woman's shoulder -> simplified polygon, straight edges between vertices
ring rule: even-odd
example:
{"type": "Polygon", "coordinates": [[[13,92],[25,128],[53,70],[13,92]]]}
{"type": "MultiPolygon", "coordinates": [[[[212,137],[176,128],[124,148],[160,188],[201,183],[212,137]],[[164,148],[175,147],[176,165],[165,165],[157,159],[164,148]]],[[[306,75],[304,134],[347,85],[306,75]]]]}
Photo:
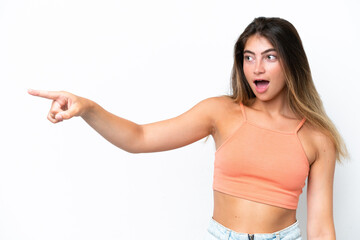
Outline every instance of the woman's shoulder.
{"type": "Polygon", "coordinates": [[[302,127],[311,138],[312,140],[313,138],[313,143],[319,144],[325,142],[331,142],[331,141],[330,137],[318,128],[314,126],[311,122],[307,121],[306,120],[303,127],[302,127]]]}
{"type": "Polygon", "coordinates": [[[313,150],[313,161],[315,161],[319,156],[322,152],[329,151],[333,152],[335,151],[335,147],[332,140],[329,135],[328,135],[319,129],[312,125],[309,121],[305,121],[304,125],[302,128],[302,132],[299,133],[302,134],[303,138],[307,139],[308,144],[310,145],[313,150]]]}
{"type": "Polygon", "coordinates": [[[222,96],[218,96],[207,98],[200,102],[200,104],[202,104],[204,108],[206,108],[209,113],[215,117],[220,115],[227,114],[234,111],[239,111],[240,109],[240,104],[235,102],[230,96],[224,95],[220,95],[222,96]]]}
{"type": "Polygon", "coordinates": [[[212,97],[208,98],[203,101],[204,107],[206,110],[214,125],[213,127],[216,129],[220,127],[220,125],[228,125],[233,121],[237,121],[237,122],[242,120],[242,112],[240,104],[238,103],[233,99],[229,96],[225,95],[221,96],[212,97]]]}
{"type": "Polygon", "coordinates": [[[230,96],[226,95],[223,95],[219,96],[212,97],[205,99],[202,101],[204,105],[209,105],[207,106],[214,107],[216,110],[219,106],[222,110],[222,108],[233,107],[236,105],[238,105],[230,96]]]}

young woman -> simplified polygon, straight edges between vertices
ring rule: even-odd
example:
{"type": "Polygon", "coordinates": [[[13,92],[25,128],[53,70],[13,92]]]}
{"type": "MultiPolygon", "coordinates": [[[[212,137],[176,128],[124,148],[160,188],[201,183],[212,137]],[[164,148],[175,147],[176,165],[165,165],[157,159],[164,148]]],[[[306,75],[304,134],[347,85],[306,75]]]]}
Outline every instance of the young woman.
{"type": "Polygon", "coordinates": [[[261,17],[255,19],[244,31],[235,44],[234,61],[232,76],[232,94],[228,96],[213,97],[203,100],[188,111],[174,118],[149,124],[140,125],[109,113],[93,101],[65,92],[29,90],[29,94],[54,100],[48,115],[49,122],[56,123],[79,115],[93,128],[106,139],[123,150],[133,153],[164,151],[184,146],[211,135],[216,145],[213,188],[214,192],[214,212],[208,228],[206,239],[281,239],[288,240],[302,238],[296,214],[299,197],[308,177],[307,205],[308,209],[307,236],[308,240],[335,239],[335,231],[333,219],[333,180],[336,161],[347,156],[346,146],[336,128],[326,114],[313,82],[308,62],[299,35],[291,23],[279,18],[267,18],[261,17]]]}

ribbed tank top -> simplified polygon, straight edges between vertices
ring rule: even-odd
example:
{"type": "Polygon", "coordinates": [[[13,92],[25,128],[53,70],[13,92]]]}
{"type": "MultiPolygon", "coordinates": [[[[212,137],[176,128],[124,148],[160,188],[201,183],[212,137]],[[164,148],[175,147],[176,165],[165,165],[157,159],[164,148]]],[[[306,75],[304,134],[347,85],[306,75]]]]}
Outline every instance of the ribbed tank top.
{"type": "Polygon", "coordinates": [[[286,132],[268,129],[257,125],[247,120],[244,106],[240,102],[244,120],[225,142],[218,148],[215,154],[213,188],[214,190],[249,200],[276,206],[288,209],[297,209],[298,201],[309,172],[309,162],[297,134],[298,131],[304,123],[306,119],[304,117],[293,132],[286,132]]]}

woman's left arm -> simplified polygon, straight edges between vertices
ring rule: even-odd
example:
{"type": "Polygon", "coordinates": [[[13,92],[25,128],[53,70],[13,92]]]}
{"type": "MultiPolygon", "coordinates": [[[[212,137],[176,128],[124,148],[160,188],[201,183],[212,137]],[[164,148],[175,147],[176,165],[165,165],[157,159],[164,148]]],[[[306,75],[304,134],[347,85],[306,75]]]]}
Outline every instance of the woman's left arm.
{"type": "Polygon", "coordinates": [[[307,240],[335,240],[336,238],[333,216],[333,188],[334,174],[336,162],[336,158],[335,147],[329,138],[324,135],[316,137],[317,154],[315,162],[311,166],[308,179],[307,196],[307,240]]]}

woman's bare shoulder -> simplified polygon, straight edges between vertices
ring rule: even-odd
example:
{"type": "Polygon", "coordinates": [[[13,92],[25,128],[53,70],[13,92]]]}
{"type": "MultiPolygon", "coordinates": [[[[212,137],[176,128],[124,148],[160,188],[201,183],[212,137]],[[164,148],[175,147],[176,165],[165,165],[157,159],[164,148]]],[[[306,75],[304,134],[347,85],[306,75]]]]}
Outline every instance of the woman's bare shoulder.
{"type": "Polygon", "coordinates": [[[307,124],[304,124],[304,131],[307,136],[308,141],[310,141],[313,148],[315,160],[319,157],[320,153],[325,151],[327,148],[327,151],[335,151],[335,145],[334,145],[332,140],[329,136],[319,129],[315,127],[309,123],[305,123],[307,124]]]}
{"type": "Polygon", "coordinates": [[[233,106],[235,102],[234,101],[230,96],[224,95],[220,95],[222,96],[217,96],[208,98],[204,100],[203,99],[204,104],[209,105],[211,107],[229,107],[233,106]]]}
{"type": "Polygon", "coordinates": [[[219,131],[219,129],[227,129],[227,130],[231,129],[233,125],[237,125],[239,121],[242,121],[242,116],[240,104],[234,101],[231,97],[225,95],[223,96],[219,96],[210,98],[206,100],[207,104],[208,112],[208,116],[211,118],[214,131],[219,131]]]}
{"type": "Polygon", "coordinates": [[[306,129],[307,134],[313,139],[313,143],[320,144],[320,143],[325,141],[327,142],[331,141],[330,137],[324,133],[324,132],[317,128],[307,121],[306,121],[304,125],[304,129],[306,129]]]}
{"type": "Polygon", "coordinates": [[[205,99],[200,103],[203,104],[203,107],[206,108],[208,113],[214,117],[218,117],[232,110],[238,106],[240,105],[236,104],[232,98],[226,95],[222,95],[224,96],[218,96],[212,97],[205,99]]]}

